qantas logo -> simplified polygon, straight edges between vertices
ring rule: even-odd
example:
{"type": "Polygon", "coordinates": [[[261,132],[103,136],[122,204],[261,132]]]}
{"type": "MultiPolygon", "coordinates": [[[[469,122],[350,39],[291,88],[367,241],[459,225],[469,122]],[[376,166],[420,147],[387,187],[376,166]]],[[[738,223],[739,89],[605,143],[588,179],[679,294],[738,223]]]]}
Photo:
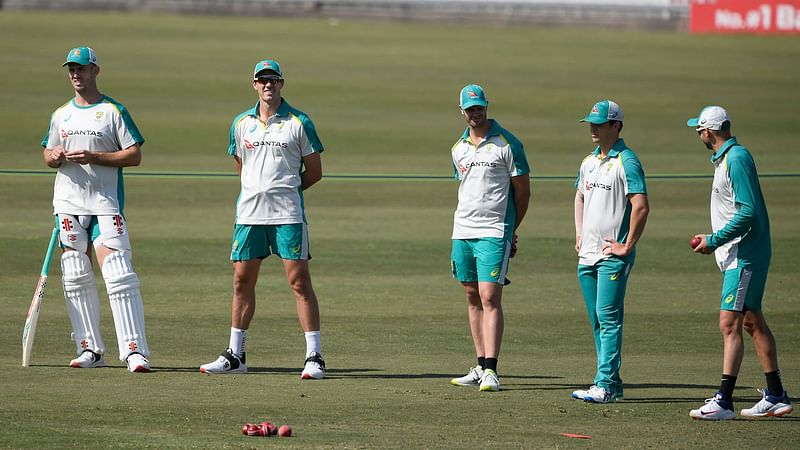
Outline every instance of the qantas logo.
{"type": "Polygon", "coordinates": [[[61,129],[60,133],[62,140],[66,140],[68,138],[72,136],[93,136],[97,138],[101,138],[105,135],[101,131],[89,130],[65,130],[61,129]]]}
{"type": "Polygon", "coordinates": [[[585,190],[589,191],[590,190],[594,188],[597,188],[602,189],[607,191],[611,191],[612,189],[611,185],[604,184],[596,182],[586,182],[585,185],[585,190]]]}
{"type": "Polygon", "coordinates": [[[245,139],[244,144],[247,150],[254,150],[260,147],[278,147],[284,149],[288,148],[288,142],[270,141],[257,141],[251,142],[245,139]]]}
{"type": "Polygon", "coordinates": [[[459,163],[459,172],[463,174],[467,173],[472,167],[485,167],[494,168],[499,165],[495,162],[474,161],[465,165],[459,163]]]}

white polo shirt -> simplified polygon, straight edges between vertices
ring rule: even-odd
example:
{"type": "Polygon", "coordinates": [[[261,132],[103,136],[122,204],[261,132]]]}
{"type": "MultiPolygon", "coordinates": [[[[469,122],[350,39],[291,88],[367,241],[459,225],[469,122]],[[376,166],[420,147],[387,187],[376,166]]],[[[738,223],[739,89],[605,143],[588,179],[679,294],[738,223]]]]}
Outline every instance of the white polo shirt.
{"type": "MultiPolygon", "coordinates": [[[[627,195],[632,194],[647,194],[644,173],[639,159],[631,149],[627,148],[623,140],[619,138],[605,158],[601,155],[599,146],[581,164],[575,186],[584,196],[583,215],[583,223],[579,256],[579,265],[593,265],[611,255],[603,255],[602,250],[606,237],[624,243],[629,232],[630,216],[632,207],[627,195]]],[[[632,262],[635,257],[635,250],[626,258],[632,262]]]]}
{"type": "Polygon", "coordinates": [[[293,108],[283,99],[276,114],[265,123],[258,116],[259,104],[237,116],[231,125],[228,153],[241,159],[241,191],[237,201],[235,223],[245,225],[270,225],[305,223],[302,189],[302,158],[315,153],[321,153],[323,148],[311,119],[301,111],[293,108]]]}
{"type": "Polygon", "coordinates": [[[460,180],[458,195],[458,205],[454,215],[452,239],[466,239],[492,237],[511,239],[516,218],[516,212],[511,177],[529,174],[530,170],[522,143],[492,118],[489,131],[484,140],[476,146],[471,142],[468,128],[451,150],[456,179],[460,180]]]}
{"type": "MultiPolygon", "coordinates": [[[[144,140],[130,115],[123,105],[104,95],[100,102],[87,106],[80,106],[75,103],[74,99],[60,107],[52,114],[49,129],[41,144],[44,148],[53,148],[60,144],[68,151],[85,150],[96,152],[116,152],[136,144],[143,144],[144,140]]],[[[121,214],[124,208],[124,189],[122,168],[93,164],[80,164],[64,160],[55,177],[53,202],[54,214],[63,213],[78,215],[106,215],[121,214]]]]}

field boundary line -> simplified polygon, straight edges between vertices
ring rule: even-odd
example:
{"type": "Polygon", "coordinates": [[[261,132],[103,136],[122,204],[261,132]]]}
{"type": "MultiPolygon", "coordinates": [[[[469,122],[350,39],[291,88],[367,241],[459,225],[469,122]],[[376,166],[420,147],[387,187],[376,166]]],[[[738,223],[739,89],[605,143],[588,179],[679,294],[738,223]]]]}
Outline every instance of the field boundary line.
{"type": "MultiPolygon", "coordinates": [[[[425,181],[448,180],[454,180],[454,176],[413,174],[390,174],[368,173],[364,174],[342,173],[332,173],[323,175],[325,179],[358,180],[421,180],[425,181]]],[[[176,171],[127,171],[123,174],[127,177],[149,177],[172,178],[178,179],[183,178],[199,178],[203,179],[224,178],[234,178],[239,176],[232,172],[198,172],[176,171]]],[[[702,179],[712,179],[714,174],[701,174],[695,173],[673,174],[667,173],[665,174],[647,174],[646,179],[673,180],[702,179]]],[[[0,175],[35,176],[55,175],[56,170],[12,169],[0,169],[0,175]]],[[[530,179],[541,181],[552,181],[575,180],[575,175],[532,175],[530,179]]],[[[760,173],[758,178],[800,178],[800,173],[773,173],[760,173]]]]}

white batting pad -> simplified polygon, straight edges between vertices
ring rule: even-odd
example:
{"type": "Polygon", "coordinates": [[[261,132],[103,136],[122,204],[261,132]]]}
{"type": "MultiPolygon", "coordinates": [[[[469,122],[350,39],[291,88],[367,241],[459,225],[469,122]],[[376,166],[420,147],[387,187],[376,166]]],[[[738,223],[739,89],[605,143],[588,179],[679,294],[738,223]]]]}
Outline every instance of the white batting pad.
{"type": "Polygon", "coordinates": [[[143,304],[140,291],[140,284],[137,274],[133,271],[130,251],[112,251],[105,259],[102,270],[112,310],[117,336],[120,355],[120,360],[125,360],[129,354],[135,352],[140,353],[146,357],[150,355],[145,335],[143,304]]]}
{"type": "Polygon", "coordinates": [[[68,313],[73,331],[73,338],[76,344],[76,353],[80,354],[85,350],[91,350],[102,355],[105,351],[104,343],[100,334],[99,301],[96,285],[95,276],[92,270],[91,263],[86,254],[76,251],[67,251],[62,254],[61,260],[62,272],[62,284],[68,313]]]}

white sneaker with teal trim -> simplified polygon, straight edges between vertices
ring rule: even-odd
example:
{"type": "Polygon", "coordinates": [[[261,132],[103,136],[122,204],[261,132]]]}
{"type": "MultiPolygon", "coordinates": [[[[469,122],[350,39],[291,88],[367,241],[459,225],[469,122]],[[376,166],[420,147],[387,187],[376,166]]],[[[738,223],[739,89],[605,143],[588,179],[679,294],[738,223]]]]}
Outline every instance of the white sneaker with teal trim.
{"type": "Polygon", "coordinates": [[[475,386],[480,385],[483,374],[483,367],[479,366],[472,367],[466,375],[458,378],[452,378],[450,381],[451,384],[457,386],[475,386]]]}
{"type": "Polygon", "coordinates": [[[785,389],[782,396],[774,396],[770,394],[769,390],[765,388],[764,390],[758,389],[763,398],[752,407],[747,409],[742,409],[740,413],[742,417],[768,417],[775,416],[777,417],[789,414],[794,410],[785,389]]]}
{"type": "Polygon", "coordinates": [[[484,370],[481,378],[479,390],[484,391],[495,392],[500,390],[500,383],[497,375],[494,370],[490,369],[484,370]]]}

